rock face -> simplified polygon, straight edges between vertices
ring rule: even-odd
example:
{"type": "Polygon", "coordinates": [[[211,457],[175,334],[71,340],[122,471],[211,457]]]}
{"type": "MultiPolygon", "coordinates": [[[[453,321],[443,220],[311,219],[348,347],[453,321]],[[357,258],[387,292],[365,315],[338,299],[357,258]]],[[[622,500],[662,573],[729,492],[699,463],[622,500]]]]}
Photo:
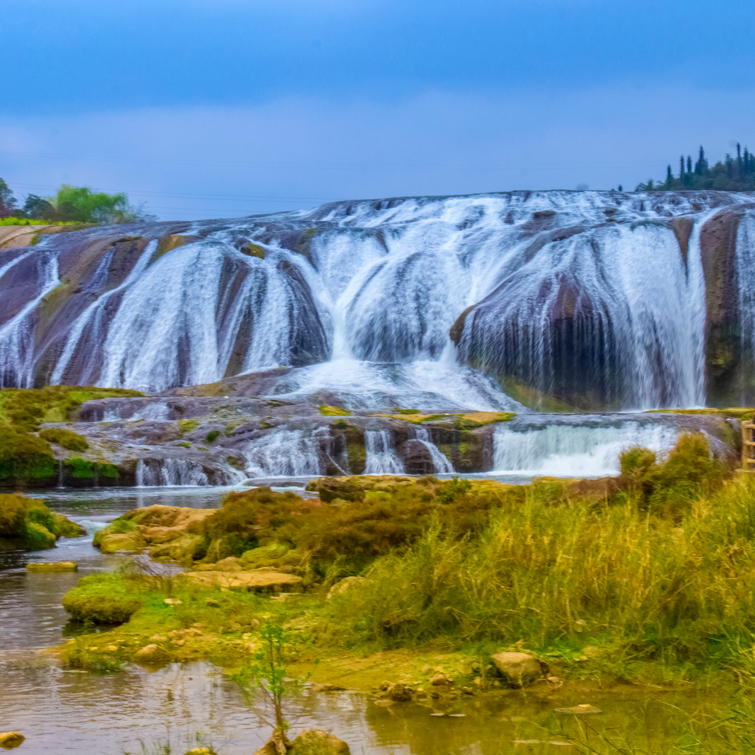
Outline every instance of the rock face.
{"type": "Polygon", "coordinates": [[[295,738],[289,750],[289,755],[350,755],[350,749],[347,743],[326,732],[318,730],[306,730],[295,738]]]}
{"type": "Polygon", "coordinates": [[[222,588],[259,592],[275,592],[291,588],[303,580],[296,575],[269,570],[255,570],[246,572],[233,571],[229,572],[219,571],[185,572],[177,575],[177,579],[194,587],[211,589],[222,588]]]}
{"type": "Polygon", "coordinates": [[[547,674],[548,666],[544,662],[529,654],[518,652],[502,652],[493,655],[491,659],[499,674],[508,686],[514,688],[520,688],[528,686],[541,679],[547,674]]]}

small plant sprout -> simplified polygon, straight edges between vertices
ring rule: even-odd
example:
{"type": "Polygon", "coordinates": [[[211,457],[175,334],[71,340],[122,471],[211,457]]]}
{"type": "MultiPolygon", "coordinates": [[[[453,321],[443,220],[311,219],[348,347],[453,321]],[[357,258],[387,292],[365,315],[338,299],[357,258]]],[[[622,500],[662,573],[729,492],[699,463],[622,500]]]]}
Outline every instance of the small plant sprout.
{"type": "Polygon", "coordinates": [[[248,662],[230,677],[243,691],[251,706],[255,697],[255,693],[261,693],[264,712],[255,708],[255,713],[261,721],[273,727],[273,732],[269,741],[280,755],[284,755],[291,744],[286,734],[291,725],[284,715],[283,703],[284,698],[299,690],[309,677],[298,679],[288,678],[288,664],[290,660],[292,639],[291,634],[279,625],[267,622],[260,627],[260,645],[254,653],[252,662],[248,662]]]}

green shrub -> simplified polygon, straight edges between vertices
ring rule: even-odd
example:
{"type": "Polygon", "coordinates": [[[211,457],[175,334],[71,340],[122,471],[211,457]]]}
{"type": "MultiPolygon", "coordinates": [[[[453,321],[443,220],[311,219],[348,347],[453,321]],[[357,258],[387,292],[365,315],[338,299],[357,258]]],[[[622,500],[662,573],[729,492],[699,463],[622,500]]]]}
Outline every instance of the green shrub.
{"type": "Polygon", "coordinates": [[[212,430],[207,433],[206,438],[206,442],[211,443],[213,443],[217,438],[221,434],[219,430],[212,430]]]}
{"type": "Polygon", "coordinates": [[[54,443],[68,450],[82,452],[87,450],[89,445],[85,437],[79,434],[64,428],[45,428],[39,432],[39,436],[46,441],[50,443],[54,443]]]}

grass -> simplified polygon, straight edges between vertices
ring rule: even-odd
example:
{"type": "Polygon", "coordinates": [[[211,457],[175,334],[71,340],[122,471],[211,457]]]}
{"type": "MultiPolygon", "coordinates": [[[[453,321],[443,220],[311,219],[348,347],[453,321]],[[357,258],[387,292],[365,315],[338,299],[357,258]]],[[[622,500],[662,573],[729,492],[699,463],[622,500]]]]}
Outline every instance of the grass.
{"type": "Polygon", "coordinates": [[[344,408],[327,405],[319,405],[318,409],[323,416],[349,416],[353,413],[349,410],[344,408]]]}
{"type": "Polygon", "coordinates": [[[45,428],[39,432],[39,437],[50,443],[54,443],[68,450],[83,452],[88,449],[88,443],[85,437],[79,434],[64,428],[57,427],[55,428],[45,428]]]}
{"type": "Polygon", "coordinates": [[[79,527],[62,515],[53,513],[41,500],[29,498],[17,493],[9,495],[0,495],[0,541],[6,540],[22,544],[27,550],[39,550],[53,548],[57,539],[62,536],[75,537],[83,534],[79,527]]]}

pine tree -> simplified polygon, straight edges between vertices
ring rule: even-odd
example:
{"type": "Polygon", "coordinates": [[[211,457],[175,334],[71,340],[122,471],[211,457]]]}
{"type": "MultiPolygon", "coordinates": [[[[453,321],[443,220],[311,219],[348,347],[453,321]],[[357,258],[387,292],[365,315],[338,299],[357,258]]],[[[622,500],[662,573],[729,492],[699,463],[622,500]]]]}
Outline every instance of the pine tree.
{"type": "Polygon", "coordinates": [[[685,173],[685,163],[683,154],[680,158],[680,171],[679,178],[682,182],[683,181],[685,173]]]}
{"type": "Polygon", "coordinates": [[[687,173],[692,173],[692,161],[691,156],[687,156],[687,173]]]}

